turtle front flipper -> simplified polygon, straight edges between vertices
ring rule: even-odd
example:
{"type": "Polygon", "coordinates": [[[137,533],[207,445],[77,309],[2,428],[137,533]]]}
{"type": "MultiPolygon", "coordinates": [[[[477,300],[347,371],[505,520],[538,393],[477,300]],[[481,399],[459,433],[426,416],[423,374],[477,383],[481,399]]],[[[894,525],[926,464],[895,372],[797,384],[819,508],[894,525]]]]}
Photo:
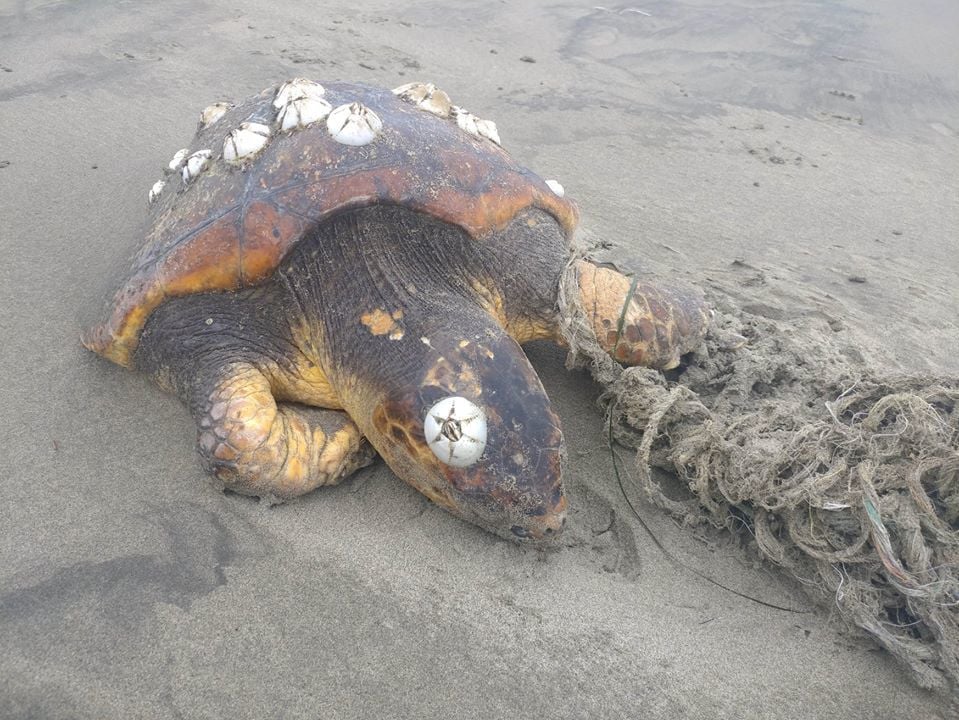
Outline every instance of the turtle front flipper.
{"type": "Polygon", "coordinates": [[[629,277],[610,267],[598,265],[587,260],[577,260],[570,270],[576,277],[574,300],[580,303],[585,318],[601,347],[615,359],[625,365],[638,365],[659,369],[670,369],[679,365],[681,356],[696,349],[704,340],[711,314],[700,291],[671,284],[667,287],[641,278],[629,277]]]}
{"type": "Polygon", "coordinates": [[[191,404],[198,427],[198,450],[205,467],[226,487],[238,493],[276,500],[285,500],[308,492],[320,486],[336,484],[356,470],[371,463],[374,455],[358,428],[344,412],[319,409],[275,401],[268,378],[252,364],[235,362],[210,375],[208,382],[198,381],[191,404]]]}

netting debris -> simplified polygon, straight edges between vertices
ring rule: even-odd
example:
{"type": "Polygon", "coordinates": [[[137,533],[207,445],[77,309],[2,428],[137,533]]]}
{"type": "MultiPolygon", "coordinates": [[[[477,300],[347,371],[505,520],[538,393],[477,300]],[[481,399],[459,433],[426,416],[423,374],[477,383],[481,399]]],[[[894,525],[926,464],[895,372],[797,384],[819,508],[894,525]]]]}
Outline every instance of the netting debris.
{"type": "Polygon", "coordinates": [[[911,669],[921,687],[959,688],[959,377],[887,376],[869,365],[858,352],[811,322],[778,323],[723,302],[704,345],[681,373],[669,379],[660,372],[642,368],[623,369],[599,347],[578,304],[574,273],[568,272],[561,285],[560,306],[570,350],[568,366],[588,369],[605,389],[599,401],[612,423],[614,440],[636,450],[635,465],[642,488],[651,501],[685,524],[709,523],[736,532],[748,531],[763,557],[787,570],[824,603],[833,603],[843,618],[865,630],[911,669]],[[680,494],[662,480],[665,471],[690,490],[680,494]]]}

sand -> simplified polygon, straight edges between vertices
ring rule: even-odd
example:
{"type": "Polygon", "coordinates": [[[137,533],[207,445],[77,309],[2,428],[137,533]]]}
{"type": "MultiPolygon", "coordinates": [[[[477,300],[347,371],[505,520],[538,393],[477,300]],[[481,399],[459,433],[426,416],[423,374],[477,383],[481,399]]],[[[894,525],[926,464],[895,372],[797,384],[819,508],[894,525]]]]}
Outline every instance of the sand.
{"type": "Polygon", "coordinates": [[[193,454],[193,421],[175,398],[81,349],[77,337],[138,242],[148,190],[173,152],[189,142],[199,109],[214,100],[242,97],[296,75],[394,85],[416,79],[432,80],[473,111],[497,120],[505,147],[541,174],[559,179],[582,207],[584,237],[605,258],[684,278],[738,296],[744,264],[775,282],[740,296],[781,322],[822,312],[865,355],[891,369],[959,372],[959,251],[957,13],[954,3],[653,2],[597,8],[593,3],[356,1],[336,8],[296,2],[21,2],[0,7],[0,409],[0,528],[0,718],[357,718],[362,717],[947,718],[950,698],[920,690],[899,664],[725,534],[693,533],[635,499],[649,527],[683,563],[756,597],[803,612],[776,611],[725,592],[668,562],[630,514],[614,477],[589,377],[564,371],[562,350],[539,344],[529,352],[564,423],[570,452],[571,529],[557,549],[544,553],[508,544],[437,509],[378,463],[342,485],[274,509],[211,489],[193,454]]]}

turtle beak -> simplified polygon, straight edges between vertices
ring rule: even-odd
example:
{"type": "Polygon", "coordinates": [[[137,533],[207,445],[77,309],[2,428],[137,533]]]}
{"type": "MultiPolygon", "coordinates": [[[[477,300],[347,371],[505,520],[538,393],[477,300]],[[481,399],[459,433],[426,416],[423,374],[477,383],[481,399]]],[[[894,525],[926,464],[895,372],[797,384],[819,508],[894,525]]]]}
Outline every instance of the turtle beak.
{"type": "Polygon", "coordinates": [[[559,501],[556,503],[534,522],[528,522],[524,525],[515,525],[510,527],[511,539],[536,543],[547,543],[559,536],[565,526],[568,507],[566,496],[561,493],[559,501]]]}
{"type": "Polygon", "coordinates": [[[455,514],[466,520],[508,540],[524,544],[547,544],[559,537],[565,527],[568,508],[568,502],[560,482],[548,498],[531,500],[528,493],[502,492],[496,478],[491,478],[489,484],[494,486],[492,496],[496,499],[491,503],[473,494],[458,493],[455,489],[449,494],[453,507],[448,508],[455,514]]]}
{"type": "Polygon", "coordinates": [[[455,513],[496,534],[516,542],[529,543],[549,542],[560,534],[565,524],[568,504],[562,481],[562,468],[565,457],[565,447],[558,420],[549,408],[535,408],[536,415],[528,415],[522,401],[512,396],[506,405],[486,406],[490,417],[487,445],[482,455],[475,464],[465,468],[438,467],[449,487],[455,513]]]}

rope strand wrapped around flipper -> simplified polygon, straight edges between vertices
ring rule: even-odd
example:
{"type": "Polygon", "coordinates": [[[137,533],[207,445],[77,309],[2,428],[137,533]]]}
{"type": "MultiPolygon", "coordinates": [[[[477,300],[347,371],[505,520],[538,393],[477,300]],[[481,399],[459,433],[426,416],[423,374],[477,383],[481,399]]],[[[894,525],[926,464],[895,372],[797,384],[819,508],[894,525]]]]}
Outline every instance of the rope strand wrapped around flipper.
{"type": "Polygon", "coordinates": [[[761,554],[819,593],[822,603],[835,604],[842,617],[867,631],[911,669],[920,686],[959,688],[959,377],[885,376],[834,337],[832,330],[818,331],[813,320],[781,324],[732,306],[726,297],[704,345],[674,382],[653,369],[620,367],[596,342],[579,301],[573,263],[561,281],[560,308],[571,368],[587,368],[604,389],[599,401],[612,422],[614,440],[637,450],[636,467],[641,487],[650,500],[687,525],[708,522],[734,531],[747,527],[761,554]],[[663,486],[661,470],[679,478],[691,492],[683,499],[663,486]]]}

